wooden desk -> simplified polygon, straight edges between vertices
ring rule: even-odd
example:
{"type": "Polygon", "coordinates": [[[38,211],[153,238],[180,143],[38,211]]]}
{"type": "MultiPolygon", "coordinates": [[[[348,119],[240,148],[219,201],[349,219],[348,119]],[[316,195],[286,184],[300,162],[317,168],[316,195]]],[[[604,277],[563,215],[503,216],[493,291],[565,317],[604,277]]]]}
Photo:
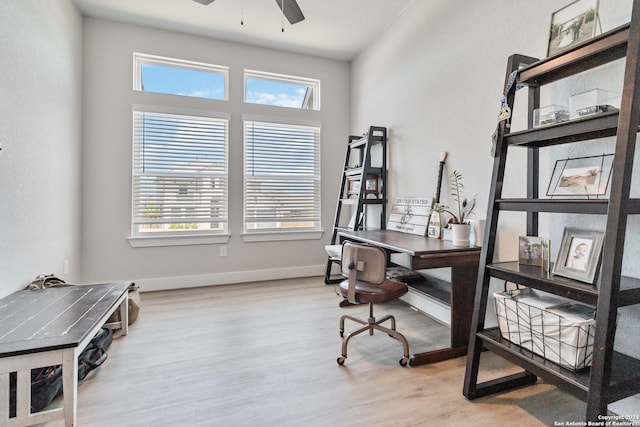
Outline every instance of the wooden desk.
{"type": "Polygon", "coordinates": [[[128,289],[131,282],[114,282],[106,284],[60,287],[37,290],[24,290],[13,293],[0,300],[0,426],[23,426],[43,423],[63,418],[66,426],[74,426],[76,418],[78,375],[78,356],[114,312],[119,309],[121,314],[121,323],[112,325],[121,329],[124,336],[128,331],[128,289]],[[62,407],[31,413],[31,369],[62,364],[63,400],[62,407]],[[9,418],[9,377],[11,372],[17,372],[16,416],[9,418]]]}
{"type": "Polygon", "coordinates": [[[410,366],[415,366],[449,359],[466,355],[469,337],[475,294],[479,260],[481,248],[476,246],[466,247],[455,246],[449,241],[408,234],[389,230],[368,230],[364,231],[343,231],[339,232],[340,241],[348,240],[371,244],[383,248],[389,253],[402,253],[410,255],[412,270],[416,270],[447,267],[451,267],[451,291],[450,295],[451,321],[451,342],[450,347],[433,351],[414,354],[410,361],[410,366]]]}

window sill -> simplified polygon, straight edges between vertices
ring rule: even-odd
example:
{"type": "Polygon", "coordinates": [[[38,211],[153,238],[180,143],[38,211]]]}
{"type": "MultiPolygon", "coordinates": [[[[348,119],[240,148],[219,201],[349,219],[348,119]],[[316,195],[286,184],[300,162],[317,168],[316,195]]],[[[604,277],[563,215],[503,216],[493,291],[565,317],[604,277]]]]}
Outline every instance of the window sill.
{"type": "Polygon", "coordinates": [[[321,238],[323,234],[323,231],[275,231],[271,232],[259,232],[243,233],[241,236],[244,242],[255,242],[278,241],[307,240],[317,240],[321,238]]]}
{"type": "Polygon", "coordinates": [[[213,235],[209,234],[201,234],[199,235],[150,236],[133,236],[128,238],[129,245],[134,248],[149,247],[172,246],[202,245],[211,244],[226,244],[231,236],[228,234],[217,234],[213,235]]]}

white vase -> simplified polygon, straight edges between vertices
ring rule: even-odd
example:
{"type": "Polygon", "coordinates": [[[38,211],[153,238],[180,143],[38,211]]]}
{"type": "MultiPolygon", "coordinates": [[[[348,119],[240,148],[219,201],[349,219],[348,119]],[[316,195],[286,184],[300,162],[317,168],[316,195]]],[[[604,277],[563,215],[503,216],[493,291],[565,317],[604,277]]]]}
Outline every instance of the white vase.
{"type": "Polygon", "coordinates": [[[470,246],[470,238],[471,224],[451,224],[452,229],[453,237],[452,241],[454,246],[463,246],[467,247],[470,246]]]}
{"type": "Polygon", "coordinates": [[[473,235],[475,235],[475,243],[473,238],[470,239],[473,244],[477,246],[482,246],[483,242],[484,232],[486,221],[483,219],[476,219],[471,221],[470,220],[472,227],[473,235]]]}

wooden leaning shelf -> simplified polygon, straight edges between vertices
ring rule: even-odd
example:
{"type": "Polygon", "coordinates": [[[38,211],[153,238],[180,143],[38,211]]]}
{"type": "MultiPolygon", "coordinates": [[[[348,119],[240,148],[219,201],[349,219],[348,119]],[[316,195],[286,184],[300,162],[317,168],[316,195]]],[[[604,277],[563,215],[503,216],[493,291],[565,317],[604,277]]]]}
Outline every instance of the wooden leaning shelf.
{"type": "MultiPolygon", "coordinates": [[[[621,276],[628,215],[640,214],[640,200],[629,197],[640,108],[640,0],[634,0],[631,22],[551,57],[540,60],[516,54],[509,58],[506,72],[507,80],[512,71],[519,70],[515,83],[529,87],[529,129],[511,133],[503,120],[498,128],[490,195],[476,291],[463,393],[471,399],[533,383],[538,377],[587,402],[586,421],[598,421],[600,415],[606,415],[609,403],[640,393],[640,360],[613,350],[619,307],[640,304],[640,279],[621,276]],[[566,369],[503,338],[498,328],[484,329],[491,278],[501,279],[575,300],[597,309],[591,367],[576,373],[566,369]],[[606,227],[600,280],[594,286],[534,269],[521,268],[517,263],[493,263],[499,214],[503,211],[527,212],[527,235],[538,236],[538,213],[545,212],[556,214],[574,213],[606,215],[606,227]],[[578,144],[599,138],[616,136],[613,170],[609,200],[541,199],[539,193],[539,149],[560,144],[578,144]],[[539,87],[621,58],[626,58],[621,110],[540,127],[533,128],[532,111],[539,106],[539,87]],[[527,149],[527,197],[522,199],[501,198],[508,150],[527,149]],[[481,354],[485,348],[525,369],[521,373],[478,383],[481,354]]],[[[514,90],[507,93],[507,105],[513,110],[514,90]]]]}

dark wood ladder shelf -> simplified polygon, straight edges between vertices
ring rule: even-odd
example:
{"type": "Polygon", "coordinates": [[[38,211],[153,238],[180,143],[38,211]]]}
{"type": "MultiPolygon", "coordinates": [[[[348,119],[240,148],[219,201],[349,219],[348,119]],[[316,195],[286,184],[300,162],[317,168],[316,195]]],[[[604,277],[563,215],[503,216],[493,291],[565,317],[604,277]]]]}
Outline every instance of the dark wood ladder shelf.
{"type": "MultiPolygon", "coordinates": [[[[380,226],[384,228],[386,219],[387,187],[386,179],[387,165],[387,131],[385,127],[371,126],[365,134],[358,136],[349,136],[346,150],[331,239],[329,244],[334,245],[338,242],[338,232],[349,230],[354,231],[367,229],[367,208],[374,206],[379,206],[380,220],[380,226]],[[373,165],[371,151],[379,146],[381,153],[380,165],[373,165]],[[345,225],[344,220],[345,216],[354,220],[345,225]],[[371,183],[373,188],[368,188],[368,183],[371,183]],[[348,210],[343,208],[348,206],[348,210]]],[[[339,264],[340,258],[328,256],[325,274],[325,284],[338,283],[343,278],[338,275],[334,278],[332,272],[333,266],[339,264]]]]}
{"type": "MultiPolygon", "coordinates": [[[[531,384],[539,377],[587,403],[585,420],[598,422],[599,416],[607,414],[608,404],[640,393],[640,360],[614,350],[619,307],[640,304],[640,279],[622,275],[622,268],[628,217],[640,214],[640,199],[629,197],[639,125],[640,105],[640,0],[633,0],[632,13],[630,23],[578,44],[553,56],[540,60],[522,55],[512,55],[507,62],[505,85],[507,106],[513,111],[516,87],[528,87],[528,129],[510,132],[510,119],[500,122],[497,129],[486,225],[480,260],[463,391],[466,398],[471,399],[531,384]],[[510,282],[535,290],[543,291],[587,305],[596,311],[590,366],[574,372],[503,337],[499,328],[485,328],[491,279],[510,282]],[[606,221],[600,274],[594,285],[558,276],[539,267],[522,265],[517,262],[494,262],[500,213],[506,211],[526,212],[526,235],[538,236],[540,212],[554,215],[577,214],[602,216],[606,221]],[[614,158],[607,199],[540,197],[540,149],[563,144],[574,144],[580,151],[582,143],[606,137],[615,137],[614,158]],[[619,110],[537,127],[533,127],[533,111],[540,106],[540,87],[623,58],[625,67],[621,102],[619,110]],[[526,150],[526,198],[503,198],[502,193],[509,150],[526,150]],[[523,372],[478,383],[481,356],[486,349],[523,368],[523,372]],[[508,82],[513,72],[516,76],[514,85],[508,82]]],[[[635,262],[627,253],[627,261],[635,262]]]]}

